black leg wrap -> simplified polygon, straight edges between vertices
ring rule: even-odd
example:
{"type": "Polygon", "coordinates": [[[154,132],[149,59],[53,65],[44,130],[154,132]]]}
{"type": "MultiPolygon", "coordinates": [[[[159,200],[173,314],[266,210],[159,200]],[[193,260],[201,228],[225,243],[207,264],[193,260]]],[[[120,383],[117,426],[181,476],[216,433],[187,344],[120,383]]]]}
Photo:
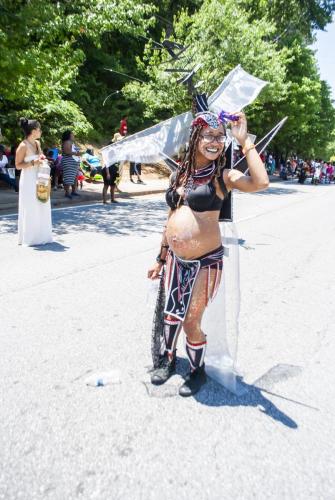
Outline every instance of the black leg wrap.
{"type": "Polygon", "coordinates": [[[179,394],[183,397],[188,397],[193,395],[197,393],[207,380],[205,369],[204,359],[205,355],[206,347],[206,341],[199,343],[193,343],[186,339],[186,352],[189,359],[191,369],[189,373],[185,378],[185,383],[179,388],[179,394]]]}
{"type": "Polygon", "coordinates": [[[176,346],[178,338],[179,333],[181,328],[181,321],[171,316],[164,316],[164,338],[165,342],[164,349],[170,359],[172,358],[176,350],[176,346]]]}
{"type": "Polygon", "coordinates": [[[186,340],[186,351],[190,364],[191,368],[191,372],[192,371],[200,367],[204,364],[204,360],[206,349],[207,344],[206,340],[202,342],[196,343],[190,342],[187,337],[186,340]]]}

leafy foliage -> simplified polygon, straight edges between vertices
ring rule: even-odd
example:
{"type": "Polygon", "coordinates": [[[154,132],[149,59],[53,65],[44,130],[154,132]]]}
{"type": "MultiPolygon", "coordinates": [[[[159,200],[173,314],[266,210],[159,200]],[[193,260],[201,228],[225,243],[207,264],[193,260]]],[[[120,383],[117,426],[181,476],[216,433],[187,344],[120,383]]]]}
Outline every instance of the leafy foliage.
{"type": "Polygon", "coordinates": [[[157,43],[167,38],[181,43],[187,47],[182,65],[189,68],[201,61],[202,66],[197,75],[203,82],[201,89],[211,93],[231,69],[239,63],[247,71],[269,82],[257,101],[247,110],[250,129],[260,137],[286,114],[289,118],[273,145],[275,152],[284,156],[294,152],[304,157],[330,155],[329,141],[334,141],[335,117],[329,87],[320,79],[314,54],[308,46],[312,40],[316,29],[324,29],[335,10],[333,0],[185,0],[148,0],[144,3],[130,0],[2,0],[0,8],[2,19],[0,30],[0,109],[1,130],[9,141],[16,141],[20,135],[17,124],[20,115],[41,119],[46,142],[58,142],[62,131],[71,127],[80,138],[100,142],[109,141],[123,116],[127,115],[130,133],[190,108],[190,99],[186,88],[177,83],[179,76],[165,70],[173,66],[168,53],[157,43]]]}
{"type": "Polygon", "coordinates": [[[112,2],[105,0],[89,0],[73,2],[69,0],[54,1],[36,0],[25,1],[13,0],[3,0],[2,5],[2,22],[0,30],[1,51],[0,64],[0,89],[2,127],[8,139],[15,140],[19,132],[16,125],[19,115],[26,114],[42,120],[45,114],[48,118],[48,135],[56,140],[55,132],[59,136],[62,130],[71,126],[77,134],[85,136],[93,127],[81,110],[71,99],[70,94],[85,58],[82,41],[89,40],[99,50],[103,33],[111,29],[128,33],[143,32],[152,21],[150,14],[152,7],[144,3],[140,4],[134,0],[120,0],[112,2]]]}
{"type": "MultiPolygon", "coordinates": [[[[291,0],[292,14],[289,20],[282,1],[264,2],[260,1],[250,2],[227,0],[206,0],[192,16],[184,9],[175,17],[174,30],[178,41],[189,47],[186,52],[191,68],[197,61],[202,61],[202,68],[198,71],[199,79],[204,81],[202,88],[210,93],[230,70],[239,63],[249,72],[269,82],[257,101],[247,110],[250,129],[260,137],[284,116],[288,116],[287,123],[273,144],[274,149],[285,156],[292,152],[305,156],[321,155],[325,150],[330,132],[335,126],[334,110],[329,90],[320,79],[314,54],[306,45],[315,26],[322,27],[330,20],[330,2],[322,9],[318,2],[304,2],[304,8],[310,8],[309,14],[304,20],[304,31],[290,29],[279,37],[279,28],[284,32],[283,20],[297,28],[300,24],[299,3],[291,0]]],[[[145,104],[145,116],[158,120],[180,112],[190,107],[190,101],[185,89],[176,84],[176,79],[164,70],[167,66],[168,55],[155,49],[153,43],[148,43],[142,59],[138,61],[138,67],[147,75],[149,82],[145,85],[128,83],[124,91],[129,97],[145,104]]]]}

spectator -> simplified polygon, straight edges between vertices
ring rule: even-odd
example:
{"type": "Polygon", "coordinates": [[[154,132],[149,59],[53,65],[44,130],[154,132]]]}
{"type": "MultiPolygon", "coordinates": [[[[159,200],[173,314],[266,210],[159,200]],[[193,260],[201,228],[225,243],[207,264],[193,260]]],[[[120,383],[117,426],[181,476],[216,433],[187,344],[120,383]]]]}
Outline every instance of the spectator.
{"type": "Polygon", "coordinates": [[[334,169],[333,165],[330,164],[332,163],[329,163],[327,169],[327,179],[329,184],[333,181],[334,177],[334,169]]]}
{"type": "Polygon", "coordinates": [[[104,182],[103,192],[102,190],[103,203],[105,204],[107,203],[107,199],[108,187],[110,187],[111,201],[111,203],[118,203],[115,199],[115,194],[116,180],[119,176],[119,172],[118,167],[120,166],[116,163],[117,164],[110,165],[107,169],[105,166],[102,170],[102,174],[104,182]]]}
{"type": "Polygon", "coordinates": [[[119,134],[120,132],[121,136],[126,136],[128,131],[127,125],[127,121],[128,117],[126,116],[125,116],[121,119],[120,123],[119,134]]]}
{"type": "Polygon", "coordinates": [[[82,161],[89,171],[91,180],[93,180],[96,174],[101,174],[102,172],[102,167],[100,159],[98,156],[94,155],[94,151],[92,148],[88,148],[85,153],[82,157],[82,161]]]}
{"type": "Polygon", "coordinates": [[[122,139],[124,137],[118,132],[116,132],[113,137],[112,139],[112,143],[114,143],[122,139]]]}
{"type": "Polygon", "coordinates": [[[65,192],[65,197],[72,199],[73,196],[80,196],[76,191],[76,183],[77,173],[80,166],[80,157],[77,155],[80,154],[79,149],[75,146],[74,141],[74,133],[70,130],[68,130],[63,133],[62,138],[62,157],[61,164],[63,172],[63,181],[65,192]],[[71,193],[69,192],[71,187],[71,193]],[[76,153],[75,155],[72,153],[76,153]]]}
{"type": "Polygon", "coordinates": [[[82,169],[83,168],[79,168],[77,174],[77,180],[76,178],[77,186],[79,183],[80,189],[83,189],[83,182],[86,178],[84,173],[82,169]]]}
{"type": "Polygon", "coordinates": [[[3,180],[10,187],[14,188],[15,192],[19,192],[16,184],[15,175],[15,171],[13,171],[13,175],[10,175],[8,168],[9,168],[9,164],[7,156],[5,154],[5,149],[3,145],[0,145],[0,180],[3,180]]]}
{"type": "Polygon", "coordinates": [[[133,182],[132,176],[135,175],[137,176],[137,183],[139,183],[143,184],[143,182],[140,177],[141,173],[141,163],[134,162],[130,162],[129,172],[130,176],[130,181],[133,182]]]}
{"type": "Polygon", "coordinates": [[[62,155],[58,154],[56,159],[54,162],[54,186],[53,188],[55,191],[62,188],[63,180],[63,176],[62,159],[62,155]]]}
{"type": "Polygon", "coordinates": [[[280,164],[280,177],[281,179],[286,181],[287,179],[288,181],[287,172],[287,168],[285,162],[284,162],[280,164]]]}
{"type": "Polygon", "coordinates": [[[321,172],[321,166],[319,162],[314,162],[314,169],[313,173],[312,184],[316,184],[315,185],[319,184],[320,180],[321,172]]]}
{"type": "Polygon", "coordinates": [[[268,174],[271,174],[272,167],[273,157],[271,153],[269,153],[268,157],[267,155],[266,166],[268,174]]]}
{"type": "Polygon", "coordinates": [[[327,179],[327,168],[328,166],[324,161],[320,160],[321,172],[321,174],[320,179],[321,183],[326,183],[327,179]]]}

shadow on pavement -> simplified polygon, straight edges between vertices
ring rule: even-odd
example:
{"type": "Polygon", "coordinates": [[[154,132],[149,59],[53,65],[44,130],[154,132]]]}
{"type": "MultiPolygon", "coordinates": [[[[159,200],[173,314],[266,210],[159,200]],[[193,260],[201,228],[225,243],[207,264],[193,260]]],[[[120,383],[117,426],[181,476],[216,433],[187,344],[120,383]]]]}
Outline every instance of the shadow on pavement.
{"type": "Polygon", "coordinates": [[[209,379],[207,384],[199,393],[195,395],[195,399],[202,404],[215,407],[224,406],[236,407],[241,406],[258,408],[263,413],[284,425],[292,429],[297,429],[298,427],[296,422],[280,410],[269,400],[263,396],[261,390],[253,385],[246,384],[239,376],[238,379],[239,388],[244,392],[242,396],[236,396],[222,386],[211,379],[209,379]]]}
{"type": "MultiPolygon", "coordinates": [[[[237,384],[240,395],[236,395],[209,377],[208,376],[207,383],[202,388],[194,397],[196,401],[204,405],[212,407],[234,407],[243,406],[247,407],[258,408],[261,412],[284,425],[292,429],[298,429],[297,423],[287,415],[280,410],[269,400],[262,395],[261,388],[254,385],[245,383],[241,377],[237,377],[237,384]]],[[[178,356],[177,358],[176,373],[183,378],[189,370],[189,364],[187,360],[178,356]]]]}
{"type": "MultiPolygon", "coordinates": [[[[57,236],[70,233],[85,232],[102,233],[121,236],[126,235],[146,236],[151,235],[155,232],[161,233],[167,216],[167,210],[165,202],[158,200],[140,200],[136,201],[130,200],[120,202],[114,205],[102,205],[78,206],[68,209],[61,209],[52,212],[53,227],[53,234],[57,236]]],[[[0,219],[0,234],[13,234],[17,232],[17,215],[5,216],[0,219]]],[[[48,247],[45,250],[56,251],[64,251],[64,250],[48,247]]],[[[41,246],[38,250],[44,250],[41,246]]]]}
{"type": "Polygon", "coordinates": [[[146,236],[150,235],[154,232],[161,232],[166,216],[167,212],[164,201],[149,200],[151,201],[140,200],[136,202],[132,201],[123,201],[112,206],[107,205],[84,207],[79,206],[70,210],[64,211],[58,211],[53,214],[53,230],[56,235],[62,235],[67,233],[86,232],[102,233],[121,236],[126,235],[146,236]]]}
{"type": "Polygon", "coordinates": [[[17,215],[13,216],[9,215],[7,216],[1,217],[0,222],[0,234],[13,234],[17,233],[18,229],[17,219],[17,215]]]}
{"type": "Polygon", "coordinates": [[[266,190],[253,193],[250,194],[259,196],[276,195],[283,195],[294,194],[298,193],[303,194],[302,192],[297,189],[291,188],[284,188],[272,186],[266,189],[266,190]]]}
{"type": "Polygon", "coordinates": [[[38,245],[32,246],[33,249],[37,251],[41,251],[56,252],[64,252],[70,248],[70,247],[63,245],[57,242],[54,242],[43,245],[38,245]]]}

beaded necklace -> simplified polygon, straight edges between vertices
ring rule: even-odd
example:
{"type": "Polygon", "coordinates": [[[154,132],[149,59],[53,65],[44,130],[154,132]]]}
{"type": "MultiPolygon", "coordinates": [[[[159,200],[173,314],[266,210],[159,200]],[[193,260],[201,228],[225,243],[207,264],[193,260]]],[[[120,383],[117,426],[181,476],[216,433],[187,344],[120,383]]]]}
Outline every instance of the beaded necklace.
{"type": "Polygon", "coordinates": [[[187,196],[192,190],[195,185],[199,185],[206,184],[208,181],[213,175],[215,171],[216,166],[214,162],[212,164],[207,167],[200,169],[195,170],[195,171],[188,179],[184,188],[185,196],[187,196]]]}

